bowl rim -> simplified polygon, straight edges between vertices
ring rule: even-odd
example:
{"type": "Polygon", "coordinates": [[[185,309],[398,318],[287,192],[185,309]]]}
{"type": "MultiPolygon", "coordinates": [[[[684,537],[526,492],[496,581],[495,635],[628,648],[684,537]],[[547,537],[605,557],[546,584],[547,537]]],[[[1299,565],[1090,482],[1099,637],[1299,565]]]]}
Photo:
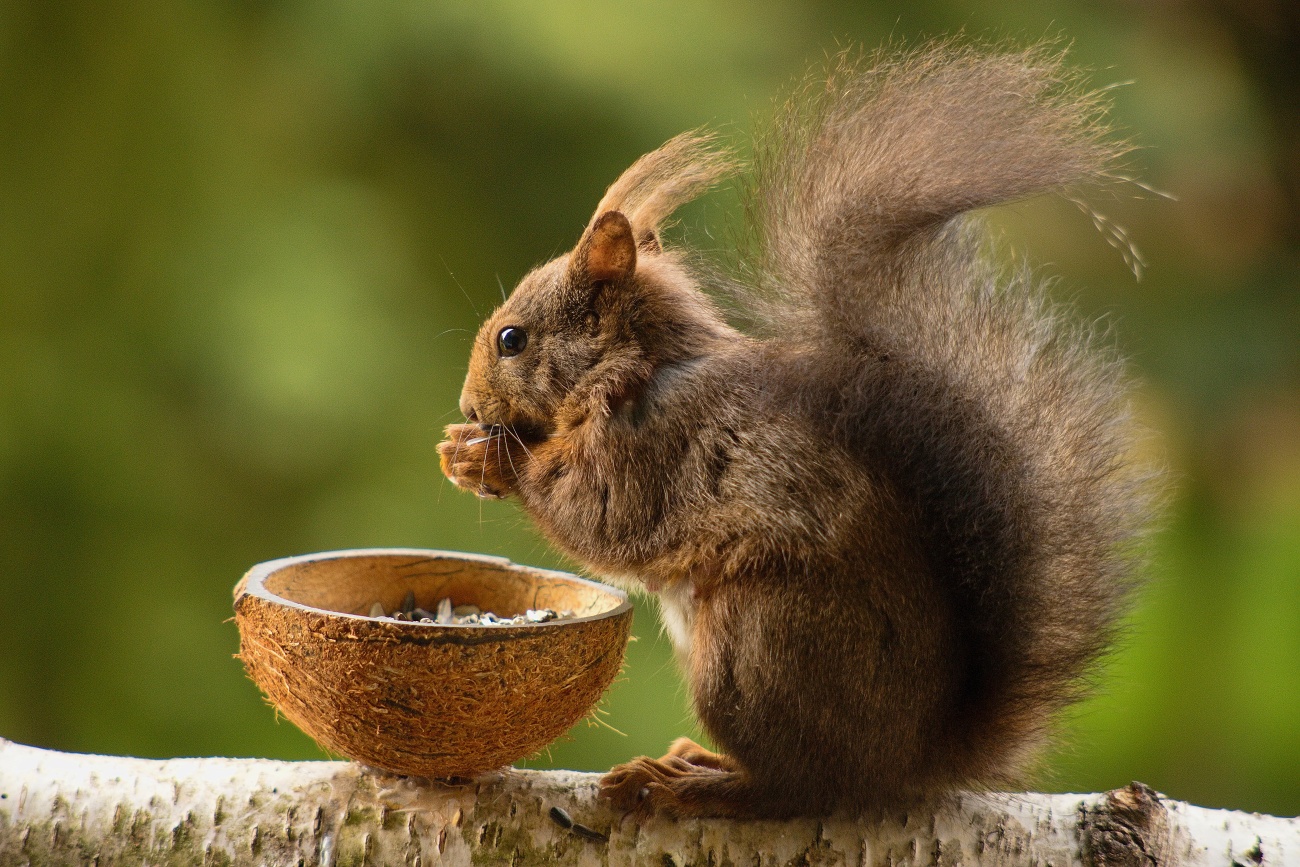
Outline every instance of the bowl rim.
{"type": "Polygon", "coordinates": [[[471,631],[504,636],[517,631],[546,631],[626,615],[632,611],[633,606],[626,592],[618,587],[563,571],[518,564],[505,557],[439,549],[407,548],[359,548],[327,551],[284,557],[258,563],[249,569],[234,588],[235,608],[243,597],[250,596],[272,604],[323,615],[399,627],[415,627],[423,630],[461,632],[471,631]],[[608,594],[621,601],[608,611],[597,614],[554,621],[495,626],[479,624],[443,624],[388,620],[311,606],[277,595],[266,588],[265,581],[274,573],[293,566],[323,561],[386,556],[416,557],[483,563],[544,578],[548,577],[580,584],[608,594]]]}

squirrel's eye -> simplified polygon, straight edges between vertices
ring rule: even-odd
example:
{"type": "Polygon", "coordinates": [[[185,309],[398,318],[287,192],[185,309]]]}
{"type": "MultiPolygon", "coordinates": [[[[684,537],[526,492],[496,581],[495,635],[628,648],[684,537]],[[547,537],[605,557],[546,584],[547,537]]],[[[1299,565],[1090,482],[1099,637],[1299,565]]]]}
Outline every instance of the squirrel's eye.
{"type": "Polygon", "coordinates": [[[500,356],[505,357],[515,356],[524,350],[527,344],[527,334],[524,329],[516,327],[506,327],[499,332],[497,340],[497,347],[500,356]]]}

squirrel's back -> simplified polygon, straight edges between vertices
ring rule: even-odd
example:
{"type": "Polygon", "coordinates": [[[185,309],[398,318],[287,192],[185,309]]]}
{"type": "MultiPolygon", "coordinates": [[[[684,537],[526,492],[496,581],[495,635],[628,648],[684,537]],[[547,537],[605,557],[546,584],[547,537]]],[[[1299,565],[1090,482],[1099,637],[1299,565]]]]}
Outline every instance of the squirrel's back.
{"type": "Polygon", "coordinates": [[[972,782],[996,782],[1024,768],[1054,712],[1080,695],[1095,662],[1108,646],[1135,580],[1134,538],[1145,529],[1150,504],[1143,472],[1135,466],[1125,376],[1114,351],[1048,300],[1027,268],[1010,274],[991,263],[968,211],[1086,182],[1116,180],[1112,165],[1125,148],[1107,138],[1096,95],[1082,91],[1054,55],[1042,49],[994,55],[941,46],[862,67],[844,61],[828,82],[793,99],[760,151],[751,208],[758,239],[749,302],[768,321],[775,341],[799,345],[799,365],[771,373],[795,383],[810,412],[827,412],[836,437],[888,476],[916,516],[922,545],[959,618],[968,676],[953,724],[958,776],[972,782]]]}

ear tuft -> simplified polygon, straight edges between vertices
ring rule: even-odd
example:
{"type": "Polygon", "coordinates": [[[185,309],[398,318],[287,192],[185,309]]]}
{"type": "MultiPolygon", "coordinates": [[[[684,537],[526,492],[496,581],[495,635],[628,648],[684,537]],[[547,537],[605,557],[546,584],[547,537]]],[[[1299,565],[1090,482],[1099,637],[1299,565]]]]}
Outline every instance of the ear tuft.
{"type": "Polygon", "coordinates": [[[579,244],[575,263],[592,283],[613,283],[628,277],[635,271],[637,250],[631,225],[625,214],[612,209],[600,215],[593,223],[579,244]]]}

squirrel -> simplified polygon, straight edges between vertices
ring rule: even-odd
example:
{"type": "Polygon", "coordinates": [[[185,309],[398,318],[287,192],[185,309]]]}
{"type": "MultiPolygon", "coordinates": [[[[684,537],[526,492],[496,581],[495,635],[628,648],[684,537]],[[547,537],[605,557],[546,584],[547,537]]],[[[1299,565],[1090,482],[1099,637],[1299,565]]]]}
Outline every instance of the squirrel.
{"type": "Polygon", "coordinates": [[[528,274],[476,334],[460,404],[467,423],[450,425],[438,447],[445,476],[482,497],[514,497],[557,548],[599,577],[656,593],[701,723],[721,753],[679,738],[661,759],[638,758],[604,775],[600,793],[622,809],[690,817],[772,818],[899,809],[957,790],[1013,785],[1032,767],[1058,711],[1085,694],[1138,582],[1139,540],[1152,511],[1148,473],[1136,458],[1125,367],[1096,329],[1049,301],[1031,271],[995,265],[974,210],[1088,183],[1127,180],[1115,167],[1127,148],[1104,124],[1105,97],[1085,89],[1056,48],[991,49],[947,43],[838,62],[789,100],[757,143],[746,202],[752,241],[734,278],[663,242],[659,230],[673,211],[737,169],[737,160],[707,132],[686,132],[635,162],[606,192],[575,248],[528,274]],[[719,292],[750,317],[743,330],[727,320],[719,292]]]}

